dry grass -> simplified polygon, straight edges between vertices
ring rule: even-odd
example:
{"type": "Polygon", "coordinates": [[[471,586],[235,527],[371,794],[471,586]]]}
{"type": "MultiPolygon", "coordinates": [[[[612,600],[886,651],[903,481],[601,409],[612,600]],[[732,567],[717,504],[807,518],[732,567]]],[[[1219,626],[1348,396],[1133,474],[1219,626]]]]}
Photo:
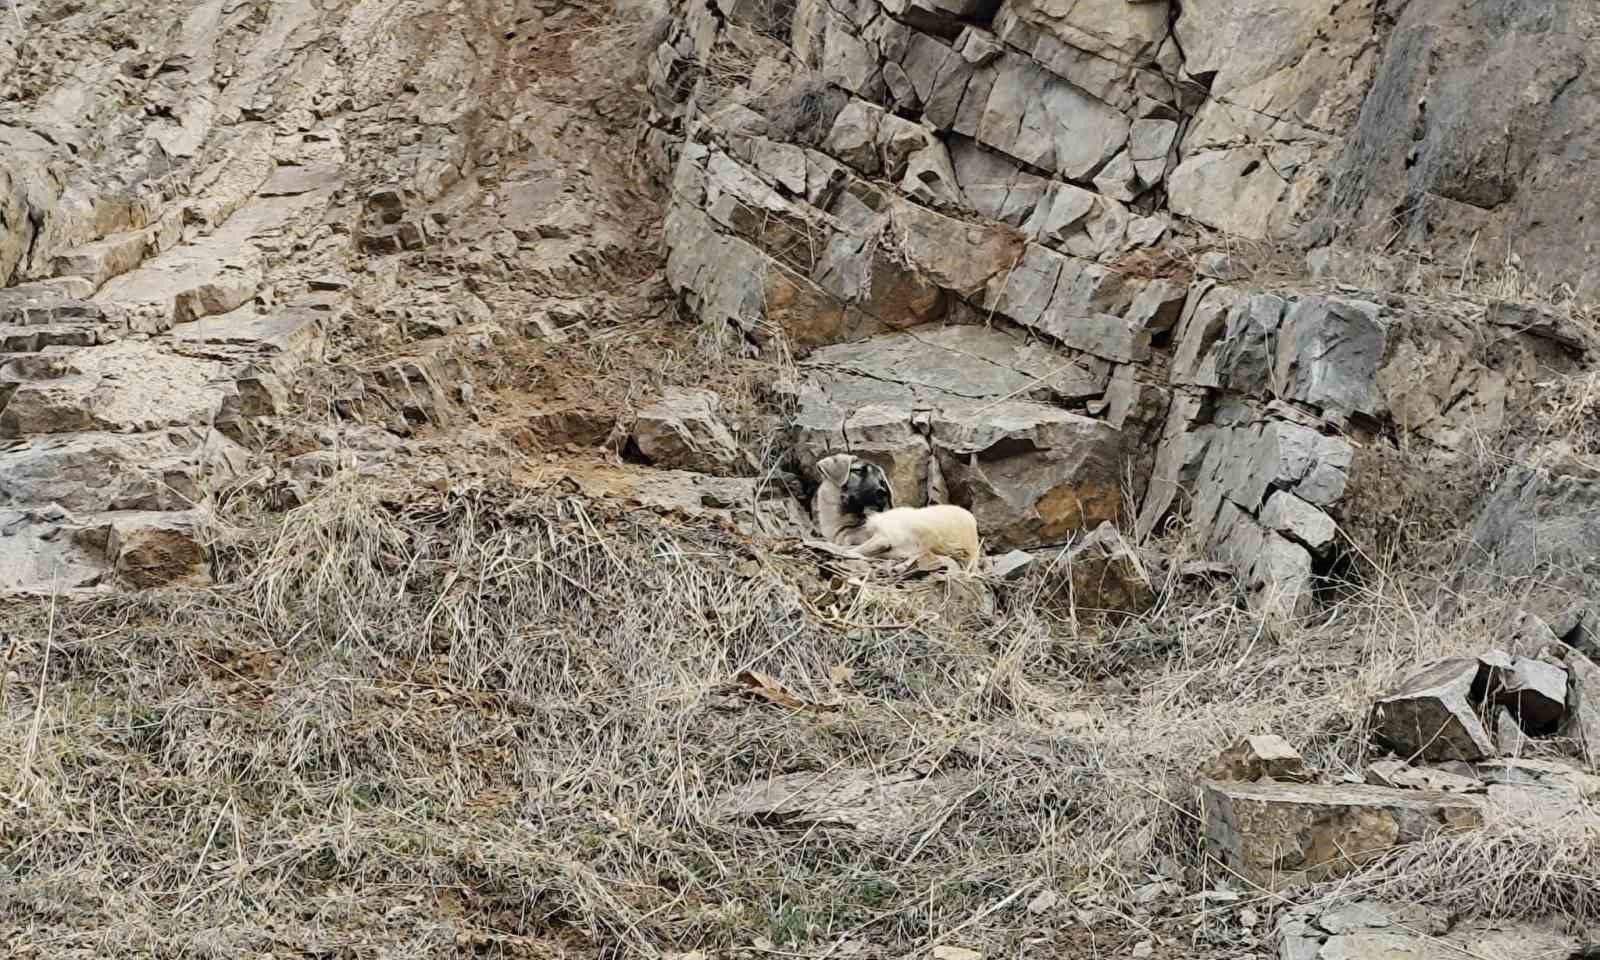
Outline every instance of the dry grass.
{"type": "Polygon", "coordinates": [[[1553,381],[1541,395],[1535,414],[1536,427],[1541,438],[1569,443],[1576,453],[1593,455],[1600,454],[1600,371],[1589,371],[1553,381]]]}
{"type": "MultiPolygon", "coordinates": [[[[209,956],[282,943],[354,942],[435,956],[462,942],[624,953],[769,942],[814,957],[850,940],[897,953],[949,939],[1011,953],[1027,939],[1066,937],[1067,912],[1034,916],[1021,908],[1046,889],[1133,938],[1150,919],[1134,898],[1158,863],[1180,863],[1193,890],[1220,879],[1200,857],[1192,805],[1193,767],[1240,734],[1271,730],[1288,737],[1325,771],[1351,770],[1361,757],[1365,706],[1396,669],[1431,655],[1476,649],[1479,638],[1444,632],[1386,581],[1282,641],[1238,607],[1227,587],[1175,586],[1151,615],[1110,624],[1044,603],[1037,580],[1003,590],[1000,615],[958,622],[926,616],[896,591],[827,582],[810,560],[756,550],[731,533],[571,499],[479,491],[425,504],[388,502],[382,490],[341,479],[319,498],[218,551],[227,587],[193,594],[10,605],[3,614],[21,645],[0,705],[0,782],[9,801],[0,877],[0,933],[19,941],[120,955],[209,956]],[[845,771],[952,778],[968,785],[916,837],[724,820],[716,804],[733,789],[778,773],[845,771]],[[724,695],[725,684],[746,668],[777,678],[800,698],[838,709],[797,713],[724,695]]],[[[1444,845],[1419,848],[1365,888],[1406,892],[1434,877],[1462,902],[1524,908],[1529,893],[1492,893],[1494,855],[1444,845]]],[[[1544,905],[1588,907],[1554,893],[1544,905]]]]}
{"type": "Polygon", "coordinates": [[[1553,816],[1508,810],[1491,817],[1484,830],[1437,838],[1403,847],[1357,874],[1323,888],[1323,897],[1337,900],[1366,899],[1415,904],[1439,908],[1454,916],[1487,916],[1505,918],[1561,917],[1577,930],[1600,920],[1600,832],[1593,817],[1553,816]]]}

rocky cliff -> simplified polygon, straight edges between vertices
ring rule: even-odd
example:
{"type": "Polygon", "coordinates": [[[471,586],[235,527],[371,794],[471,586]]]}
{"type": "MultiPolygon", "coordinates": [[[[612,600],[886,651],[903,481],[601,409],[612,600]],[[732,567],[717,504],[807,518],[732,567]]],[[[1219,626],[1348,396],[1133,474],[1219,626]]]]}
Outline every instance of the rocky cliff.
{"type": "MultiPolygon", "coordinates": [[[[145,586],[206,576],[201,541],[209,494],[246,478],[317,479],[340,460],[384,461],[419,428],[451,427],[487,341],[452,334],[487,327],[546,342],[615,318],[630,281],[648,277],[652,219],[616,157],[602,157],[606,125],[577,121],[573,103],[624,119],[645,112],[634,149],[665,195],[665,282],[731,352],[787,364],[761,401],[788,413],[778,461],[804,475],[819,456],[846,447],[880,461],[904,503],[946,498],[972,507],[994,547],[1046,547],[1110,519],[1148,536],[1178,516],[1207,551],[1237,567],[1261,603],[1303,616],[1315,581],[1353,550],[1373,550],[1387,514],[1380,480],[1401,451],[1421,451],[1447,487],[1462,478],[1454,464],[1537,400],[1537,385],[1582,368],[1591,339],[1569,298],[1582,295],[1586,201],[1545,184],[1582,179],[1589,12],[1572,3],[1438,11],[1425,4],[1127,3],[751,2],[625,9],[648,101],[625,72],[586,91],[552,91],[571,55],[550,37],[602,35],[593,12],[555,6],[490,11],[425,4],[175,5],[136,31],[128,14],[69,6],[18,7],[30,29],[7,45],[0,269],[3,330],[5,582],[13,587],[145,586]],[[307,412],[336,421],[308,438],[307,412]]],[[[643,456],[658,464],[745,475],[760,457],[730,449],[717,460],[643,456]]],[[[590,434],[633,415],[607,407],[591,417],[590,434]]]]}
{"type": "Polygon", "coordinates": [[[1146,537],[1177,514],[1212,554],[1235,567],[1261,603],[1292,617],[1309,612],[1315,582],[1351,550],[1370,552],[1398,502],[1380,478],[1400,450],[1471,509],[1459,464],[1537,403],[1542,383],[1581,370],[1594,341],[1569,309],[1486,298],[1491,273],[1503,288],[1522,270],[1570,296],[1582,291],[1583,200],[1549,218],[1540,176],[1583,155],[1580,130],[1566,119],[1581,93],[1582,62],[1521,55],[1529,43],[1576,50],[1593,18],[1575,5],[1497,7],[1511,27],[1494,39],[1475,13],[1341,3],[852,3],[691,3],[663,17],[650,65],[652,154],[668,192],[667,279],[701,317],[728,325],[757,352],[777,343],[801,355],[792,391],[799,466],[842,448],[865,454],[887,468],[902,503],[946,496],[972,507],[996,546],[1040,548],[1103,520],[1126,522],[1146,537]],[[1530,75],[1515,106],[1478,99],[1480,71],[1503,61],[1530,75]],[[1290,267],[1274,276],[1269,249],[1290,267]]]}
{"type": "Polygon", "coordinates": [[[515,312],[515,335],[549,339],[596,307],[581,295],[640,274],[623,263],[639,228],[618,216],[598,223],[586,207],[621,176],[602,159],[596,130],[577,116],[616,91],[610,83],[571,96],[569,42],[596,29],[592,11],[555,4],[219,2],[129,7],[65,3],[13,4],[22,32],[7,30],[0,48],[0,426],[6,444],[0,459],[0,582],[8,589],[137,588],[209,578],[201,542],[213,495],[240,483],[324,477],[343,456],[389,457],[416,426],[447,425],[464,385],[437,337],[515,312]]]}

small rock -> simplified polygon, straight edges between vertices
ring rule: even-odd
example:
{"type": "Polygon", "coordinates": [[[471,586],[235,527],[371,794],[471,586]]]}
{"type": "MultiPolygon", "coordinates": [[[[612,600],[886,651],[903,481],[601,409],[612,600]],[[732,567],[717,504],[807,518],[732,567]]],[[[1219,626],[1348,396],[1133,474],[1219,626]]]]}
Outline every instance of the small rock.
{"type": "Polygon", "coordinates": [[[990,559],[990,575],[996,579],[1005,580],[1014,580],[1020,578],[1035,561],[1033,555],[1021,550],[1012,550],[1006,554],[990,559]]]}
{"type": "Polygon", "coordinates": [[[1132,957],[1136,960],[1141,960],[1153,956],[1154,950],[1154,945],[1152,941],[1148,940],[1143,940],[1136,944],[1132,951],[1132,957]]]}
{"type": "Polygon", "coordinates": [[[1040,893],[1029,902],[1027,909],[1032,915],[1042,915],[1056,908],[1061,900],[1060,895],[1051,890],[1045,890],[1040,893]]]}
{"type": "Polygon", "coordinates": [[[1503,623],[1501,630],[1503,643],[1508,650],[1527,653],[1538,650],[1558,639],[1553,628],[1537,615],[1525,610],[1518,610],[1503,623]]]}
{"type": "Polygon", "coordinates": [[[1560,725],[1565,715],[1567,688],[1567,671],[1562,667],[1526,657],[1512,657],[1507,664],[1502,658],[1479,658],[1485,669],[1483,680],[1486,698],[1491,698],[1494,703],[1509,710],[1525,732],[1535,735],[1553,733],[1560,725]]]}
{"type": "Polygon", "coordinates": [[[751,464],[720,415],[720,397],[710,391],[666,388],[660,401],[641,411],[633,428],[632,438],[640,453],[653,465],[715,475],[736,475],[750,470],[751,464]]]}
{"type": "Polygon", "coordinates": [[[1332,935],[1342,935],[1366,929],[1380,929],[1390,927],[1393,921],[1388,913],[1376,904],[1367,902],[1354,902],[1331,908],[1321,914],[1316,921],[1318,927],[1332,935]]]}
{"type": "Polygon", "coordinates": [[[1469,700],[1478,676],[1479,663],[1476,659],[1454,658],[1436,662],[1408,679],[1394,692],[1378,700],[1372,710],[1371,725],[1376,741],[1404,758],[1431,761],[1455,760],[1474,761],[1494,756],[1494,746],[1469,700]]]}
{"type": "Polygon", "coordinates": [[[1390,759],[1375,761],[1367,767],[1366,782],[1375,785],[1398,789],[1409,789],[1459,793],[1484,792],[1485,786],[1478,778],[1440,769],[1414,768],[1399,760],[1390,759]]]}
{"type": "Polygon", "coordinates": [[[1233,281],[1245,279],[1249,272],[1242,262],[1231,255],[1221,251],[1207,251],[1198,257],[1197,272],[1200,276],[1212,278],[1223,281],[1233,281]]]}
{"type": "Polygon", "coordinates": [[[1072,606],[1079,612],[1119,615],[1143,613],[1155,604],[1155,594],[1148,573],[1136,551],[1126,542],[1114,525],[1107,521],[1067,551],[1066,556],[1051,568],[1070,580],[1070,590],[1057,588],[1055,596],[1064,601],[1069,595],[1072,606]]]}
{"type": "Polygon", "coordinates": [[[966,948],[948,945],[935,946],[932,952],[933,960],[982,960],[983,954],[979,951],[966,948]]]}
{"type": "Polygon", "coordinates": [[[1246,737],[1217,756],[1203,773],[1207,778],[1220,781],[1254,781],[1262,779],[1297,781],[1303,782],[1312,779],[1300,754],[1283,738],[1271,734],[1246,737]]]}

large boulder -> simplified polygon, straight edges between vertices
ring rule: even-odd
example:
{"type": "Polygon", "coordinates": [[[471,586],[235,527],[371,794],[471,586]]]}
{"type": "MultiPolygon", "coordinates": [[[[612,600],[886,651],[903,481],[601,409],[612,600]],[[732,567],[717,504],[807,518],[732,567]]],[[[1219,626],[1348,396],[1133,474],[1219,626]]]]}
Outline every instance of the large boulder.
{"type": "Polygon", "coordinates": [[[933,422],[933,442],[939,466],[953,501],[967,505],[977,518],[984,540],[992,549],[1060,543],[1071,534],[1119,520],[1122,510],[1122,480],[1128,456],[1139,453],[1126,444],[1124,434],[1105,422],[1037,403],[1007,400],[987,407],[943,410],[933,422]]]}
{"type": "Polygon", "coordinates": [[[1374,737],[1380,744],[1406,759],[1476,761],[1494,756],[1496,752],[1493,740],[1481,722],[1474,707],[1473,696],[1482,668],[1478,659],[1453,658],[1437,662],[1405,680],[1396,690],[1378,699],[1373,707],[1371,722],[1374,737]]]}
{"type": "Polygon", "coordinates": [[[734,475],[749,472],[754,466],[720,415],[721,398],[712,391],[666,388],[659,401],[639,411],[633,426],[631,438],[642,456],[653,465],[716,475],[734,475]]]}
{"type": "Polygon", "coordinates": [[[1482,825],[1481,805],[1468,797],[1361,785],[1314,785],[1266,781],[1255,783],[1206,783],[1203,790],[1204,827],[1208,853],[1245,881],[1273,891],[1338,877],[1386,854],[1398,845],[1419,841],[1442,833],[1465,831],[1482,825]]]}
{"type": "Polygon", "coordinates": [[[989,548],[1061,544],[1073,534],[1119,517],[1126,457],[1139,454],[1126,433],[1103,421],[1064,410],[1052,403],[1078,401],[1104,392],[1109,374],[1102,362],[1061,352],[989,326],[952,326],[887,335],[816,350],[799,366],[804,379],[797,389],[796,445],[803,469],[832,453],[851,452],[885,468],[898,505],[951,501],[972,508],[989,548]]]}

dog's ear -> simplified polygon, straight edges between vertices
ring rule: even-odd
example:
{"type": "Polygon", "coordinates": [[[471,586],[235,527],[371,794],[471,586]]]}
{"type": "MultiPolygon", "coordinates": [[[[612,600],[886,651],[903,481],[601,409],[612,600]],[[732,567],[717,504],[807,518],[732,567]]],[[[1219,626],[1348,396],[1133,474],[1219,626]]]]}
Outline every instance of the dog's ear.
{"type": "Polygon", "coordinates": [[[842,487],[848,478],[852,460],[850,454],[835,454],[818,461],[817,466],[818,471],[825,480],[842,487]]]}

